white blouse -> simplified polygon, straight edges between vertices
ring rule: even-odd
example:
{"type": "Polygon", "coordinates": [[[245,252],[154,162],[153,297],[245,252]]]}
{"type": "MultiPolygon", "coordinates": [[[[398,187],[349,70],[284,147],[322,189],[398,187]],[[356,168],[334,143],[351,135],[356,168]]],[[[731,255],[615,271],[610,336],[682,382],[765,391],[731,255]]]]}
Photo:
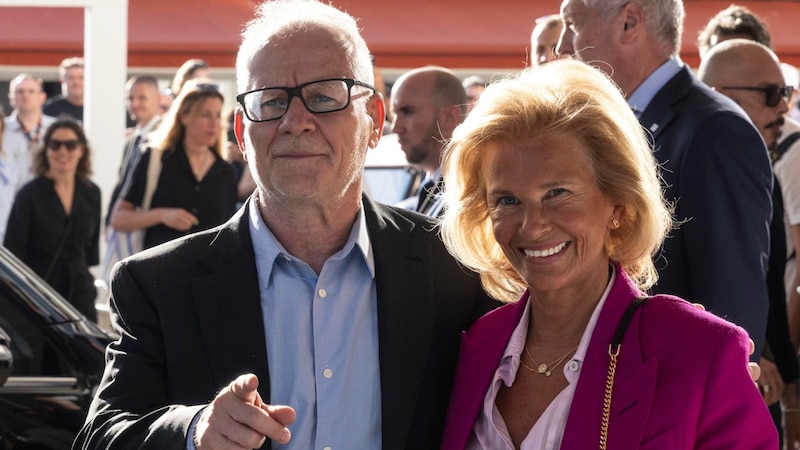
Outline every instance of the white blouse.
{"type": "MultiPolygon", "coordinates": [[[[502,382],[507,388],[513,385],[520,362],[520,358],[526,339],[531,307],[529,301],[520,321],[510,338],[509,342],[496,370],[493,380],[486,394],[482,410],[477,419],[466,449],[471,450],[483,449],[500,450],[510,450],[514,449],[506,424],[495,403],[502,382]]],[[[561,444],[572,401],[580,374],[581,367],[600,313],[608,295],[616,275],[612,265],[612,274],[609,282],[591,316],[575,354],[563,367],[563,372],[569,384],[551,403],[534,425],[527,436],[521,444],[521,450],[545,450],[558,449],[561,444]]]]}

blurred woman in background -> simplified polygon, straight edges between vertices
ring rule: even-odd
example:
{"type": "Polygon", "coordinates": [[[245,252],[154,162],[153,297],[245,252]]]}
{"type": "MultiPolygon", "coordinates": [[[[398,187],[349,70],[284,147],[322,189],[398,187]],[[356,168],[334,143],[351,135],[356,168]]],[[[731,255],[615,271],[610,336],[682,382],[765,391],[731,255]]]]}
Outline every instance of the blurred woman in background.
{"type": "Polygon", "coordinates": [[[36,177],[22,188],[17,195],[9,218],[4,245],[30,267],[90,320],[97,322],[97,316],[94,304],[97,293],[89,267],[99,264],[99,243],[101,204],[100,189],[88,179],[91,172],[91,151],[83,130],[75,120],[62,118],[51,125],[45,133],[42,146],[35,151],[33,158],[33,167],[36,177]]]}
{"type": "Polygon", "coordinates": [[[235,211],[237,188],[232,167],[221,157],[224,140],[221,123],[223,98],[216,85],[204,84],[189,80],[157,129],[150,135],[145,144],[148,148],[138,162],[129,185],[122,190],[111,217],[111,226],[122,231],[146,230],[144,238],[144,248],[149,248],[184,235],[216,226],[228,219],[235,211]]]}

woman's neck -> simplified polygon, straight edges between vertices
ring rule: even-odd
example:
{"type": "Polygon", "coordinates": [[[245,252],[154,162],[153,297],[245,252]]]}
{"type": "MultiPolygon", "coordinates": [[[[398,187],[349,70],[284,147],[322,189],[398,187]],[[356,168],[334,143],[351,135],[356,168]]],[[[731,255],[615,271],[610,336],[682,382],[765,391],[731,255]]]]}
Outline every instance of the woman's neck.
{"type": "Polygon", "coordinates": [[[183,144],[184,148],[187,154],[194,155],[198,155],[211,150],[207,145],[194,143],[184,139],[183,144]]]}
{"type": "Polygon", "coordinates": [[[75,182],[75,174],[73,173],[55,172],[51,170],[47,172],[46,171],[45,176],[53,180],[56,186],[61,187],[70,187],[74,186],[75,182]]]}
{"type": "Polygon", "coordinates": [[[567,341],[576,345],[580,340],[593,313],[608,285],[612,271],[609,266],[608,272],[601,273],[592,281],[581,287],[571,286],[557,292],[538,293],[534,291],[530,292],[531,312],[528,334],[528,341],[542,343],[567,341]]]}

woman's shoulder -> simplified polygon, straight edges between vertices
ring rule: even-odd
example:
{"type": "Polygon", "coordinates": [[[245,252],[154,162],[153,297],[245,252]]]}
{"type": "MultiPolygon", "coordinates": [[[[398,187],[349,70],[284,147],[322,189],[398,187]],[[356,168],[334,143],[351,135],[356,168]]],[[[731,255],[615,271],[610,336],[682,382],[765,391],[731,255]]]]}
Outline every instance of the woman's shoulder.
{"type": "Polygon", "coordinates": [[[101,194],[101,190],[97,184],[90,180],[86,180],[75,184],[77,186],[81,186],[86,195],[94,199],[95,197],[99,200],[101,194]]]}
{"type": "Polygon", "coordinates": [[[652,336],[669,337],[663,340],[681,341],[695,346],[712,345],[717,345],[722,341],[731,341],[746,342],[748,338],[747,332],[739,326],[715,315],[711,312],[702,310],[685,300],[671,295],[657,295],[648,299],[642,310],[641,325],[642,334],[647,334],[652,336]]]}
{"type": "Polygon", "coordinates": [[[47,188],[52,189],[54,184],[52,180],[44,176],[37,176],[32,179],[23,185],[20,189],[17,194],[17,198],[22,197],[39,195],[38,193],[47,188]]]}
{"type": "Polygon", "coordinates": [[[501,330],[513,330],[518,323],[525,308],[525,303],[528,299],[525,296],[516,302],[508,303],[488,312],[473,323],[467,332],[468,336],[472,339],[479,339],[485,336],[491,336],[501,330]]]}

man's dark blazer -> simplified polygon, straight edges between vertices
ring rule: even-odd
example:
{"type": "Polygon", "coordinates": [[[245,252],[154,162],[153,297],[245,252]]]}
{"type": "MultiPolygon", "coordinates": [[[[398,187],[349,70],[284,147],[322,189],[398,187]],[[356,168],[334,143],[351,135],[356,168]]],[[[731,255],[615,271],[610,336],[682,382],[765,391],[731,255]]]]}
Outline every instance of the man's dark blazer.
{"type": "MultiPolygon", "coordinates": [[[[256,266],[245,205],[227,224],[140,253],[116,265],[111,282],[112,321],[122,338],[108,346],[106,371],[85,425],[72,448],[183,448],[190,422],[200,408],[240,374],[251,372],[259,376],[259,393],[269,403],[269,373],[256,266]]],[[[446,251],[427,217],[372,202],[364,195],[363,207],[375,260],[382,409],[383,449],[409,449],[436,448],[440,444],[458,352],[460,333],[485,312],[497,306],[480,287],[479,277],[460,267],[446,251]]]]}
{"type": "Polygon", "coordinates": [[[741,109],[729,99],[705,86],[685,66],[656,95],[641,115],[640,122],[652,134],[655,157],[661,166],[666,198],[675,204],[679,228],[671,232],[655,262],[660,282],[652,289],[656,293],[670,293],[703,305],[713,313],[745,328],[756,343],[755,359],[759,356],[763,347],[768,308],[765,278],[769,248],[769,227],[771,211],[772,171],[765,145],[759,133],[741,109]]]}

